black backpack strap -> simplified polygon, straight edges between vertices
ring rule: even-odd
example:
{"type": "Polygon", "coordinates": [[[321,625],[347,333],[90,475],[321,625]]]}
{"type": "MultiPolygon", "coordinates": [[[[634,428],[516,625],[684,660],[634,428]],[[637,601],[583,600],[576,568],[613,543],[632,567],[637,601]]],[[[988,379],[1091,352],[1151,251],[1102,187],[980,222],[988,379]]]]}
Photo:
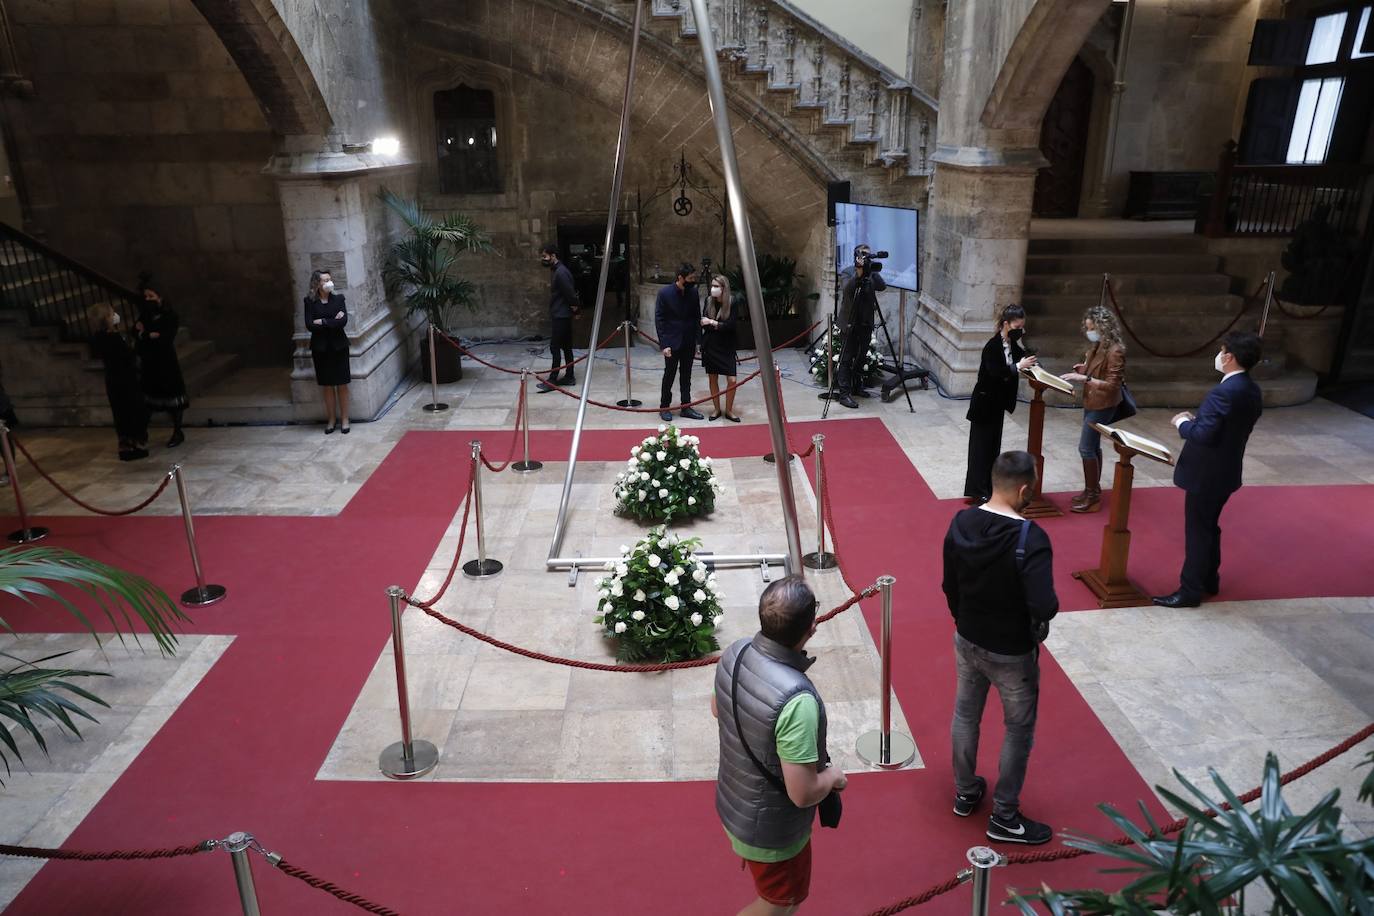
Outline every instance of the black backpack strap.
{"type": "Polygon", "coordinates": [[[1018,572],[1023,572],[1025,564],[1027,540],[1031,525],[1031,521],[1027,519],[1023,519],[1021,523],[1017,544],[1015,551],[1015,561],[1018,572]]]}
{"type": "Polygon", "coordinates": [[[757,768],[761,772],[774,788],[786,795],[787,791],[783,780],[766,768],[755,755],[745,739],[739,719],[737,698],[738,684],[738,674],[744,653],[749,650],[752,646],[746,643],[739,652],[733,666],[731,688],[732,716],[740,742],[748,756],[757,768]]]}

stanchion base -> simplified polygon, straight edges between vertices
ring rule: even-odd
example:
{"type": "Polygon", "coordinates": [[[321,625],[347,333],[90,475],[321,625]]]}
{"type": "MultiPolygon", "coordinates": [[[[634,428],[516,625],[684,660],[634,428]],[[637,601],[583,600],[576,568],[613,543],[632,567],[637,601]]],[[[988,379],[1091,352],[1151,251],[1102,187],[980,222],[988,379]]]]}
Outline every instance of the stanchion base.
{"type": "Polygon", "coordinates": [[[856,753],[867,765],[880,769],[899,769],[905,767],[914,760],[916,749],[913,739],[904,733],[893,731],[889,733],[888,752],[885,760],[882,754],[882,733],[878,730],[873,730],[860,736],[856,744],[856,753]]]}
{"type": "Polygon", "coordinates": [[[617,406],[624,407],[639,407],[643,405],[643,402],[637,399],[621,399],[616,402],[617,406]]]}
{"type": "Polygon", "coordinates": [[[17,530],[8,535],[8,540],[15,543],[28,543],[37,541],[46,537],[50,532],[49,528],[37,526],[32,526],[27,528],[17,530]]]}
{"type": "MultiPolygon", "coordinates": [[[[776,464],[776,459],[774,454],[770,452],[770,453],[763,455],[762,458],[765,462],[776,464]]],[[[789,463],[795,460],[795,455],[789,452],[788,457],[789,463]]]]}
{"type": "Polygon", "coordinates": [[[530,461],[519,461],[511,465],[512,469],[518,472],[524,473],[528,473],[539,470],[543,467],[543,463],[535,459],[530,461]]]}
{"type": "Polygon", "coordinates": [[[210,605],[223,600],[226,596],[227,590],[224,586],[215,584],[208,584],[203,587],[189,589],[182,593],[180,600],[183,605],[190,607],[198,607],[210,605]]]}
{"type": "Polygon", "coordinates": [[[445,403],[431,403],[423,406],[423,410],[427,412],[438,412],[448,410],[450,406],[445,403]]]}
{"type": "Polygon", "coordinates": [[[832,553],[828,552],[812,552],[802,556],[802,563],[806,568],[819,570],[836,568],[838,565],[837,557],[832,553]]]}
{"type": "Polygon", "coordinates": [[[499,561],[489,558],[484,561],[478,560],[471,560],[464,564],[462,568],[463,572],[466,577],[475,579],[493,576],[503,571],[503,564],[499,561]]]}
{"type": "Polygon", "coordinates": [[[438,764],[439,752],[435,745],[425,740],[414,740],[411,745],[412,755],[408,761],[403,754],[404,747],[402,742],[392,743],[380,754],[379,765],[381,772],[387,777],[400,780],[413,779],[429,773],[438,764]]]}

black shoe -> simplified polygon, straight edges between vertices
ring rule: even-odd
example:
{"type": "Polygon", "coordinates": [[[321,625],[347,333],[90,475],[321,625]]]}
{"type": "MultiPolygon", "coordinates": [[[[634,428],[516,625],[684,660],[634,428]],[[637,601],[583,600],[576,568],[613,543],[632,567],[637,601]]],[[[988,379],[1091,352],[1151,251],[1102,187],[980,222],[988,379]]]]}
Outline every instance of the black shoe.
{"type": "Polygon", "coordinates": [[[546,393],[555,390],[554,386],[542,381],[536,386],[536,391],[539,393],[546,393]]]}
{"type": "Polygon", "coordinates": [[[348,426],[343,426],[340,430],[343,435],[349,434],[352,428],[348,426]]]}
{"type": "Polygon", "coordinates": [[[180,429],[176,429],[168,441],[166,447],[170,449],[177,447],[184,442],[185,438],[183,431],[180,429]]]}
{"type": "Polygon", "coordinates": [[[986,836],[995,842],[1016,843],[1028,845],[1040,845],[1048,842],[1054,837],[1050,826],[1028,819],[1018,812],[1008,819],[1003,819],[994,814],[989,819],[986,836]]]}
{"type": "Polygon", "coordinates": [[[575,376],[571,371],[569,371],[556,381],[565,386],[575,384],[576,380],[575,376]]]}
{"type": "Polygon", "coordinates": [[[1171,608],[1194,608],[1200,605],[1200,598],[1187,596],[1180,590],[1166,596],[1156,596],[1151,599],[1154,605],[1171,608]]]}
{"type": "Polygon", "coordinates": [[[839,395],[838,402],[847,408],[853,409],[857,409],[858,405],[856,401],[847,393],[839,395]]]}
{"type": "Polygon", "coordinates": [[[324,429],[324,434],[327,435],[334,433],[336,431],[337,425],[331,424],[324,429]]]}
{"type": "Polygon", "coordinates": [[[150,453],[145,449],[128,449],[118,452],[119,460],[127,462],[148,458],[150,453]]]}
{"type": "Polygon", "coordinates": [[[693,408],[687,407],[681,411],[680,416],[687,419],[697,420],[701,420],[705,419],[704,415],[693,408]]]}
{"type": "Polygon", "coordinates": [[[738,423],[742,422],[740,417],[736,416],[732,414],[727,413],[724,415],[726,420],[731,422],[738,423]]]}
{"type": "Polygon", "coordinates": [[[954,798],[953,811],[957,816],[966,817],[971,815],[985,796],[986,790],[986,780],[981,777],[976,777],[978,784],[976,792],[968,794],[956,793],[954,798]]]}
{"type": "Polygon", "coordinates": [[[662,421],[666,423],[671,423],[673,419],[673,414],[667,410],[660,410],[659,416],[662,421]]]}
{"type": "Polygon", "coordinates": [[[721,418],[723,414],[718,411],[708,417],[708,422],[713,422],[721,418]]]}
{"type": "Polygon", "coordinates": [[[872,398],[873,396],[870,392],[863,388],[858,388],[853,391],[853,395],[859,398],[868,399],[872,398]]]}

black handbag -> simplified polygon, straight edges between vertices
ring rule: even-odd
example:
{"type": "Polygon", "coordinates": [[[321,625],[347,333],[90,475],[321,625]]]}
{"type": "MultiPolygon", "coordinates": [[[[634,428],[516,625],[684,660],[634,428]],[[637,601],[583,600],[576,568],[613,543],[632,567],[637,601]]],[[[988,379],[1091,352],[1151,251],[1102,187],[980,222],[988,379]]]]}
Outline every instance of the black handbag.
{"type": "Polygon", "coordinates": [[[1138,406],[1127,385],[1123,382],[1121,386],[1121,399],[1109,421],[1109,425],[1113,425],[1138,414],[1138,406]]]}
{"type": "MultiPolygon", "coordinates": [[[[745,739],[738,715],[737,695],[738,673],[743,655],[752,647],[747,643],[738,654],[733,667],[731,688],[732,716],[740,743],[756,767],[775,789],[787,796],[787,791],[784,781],[767,769],[755,755],[745,739]]],[[[838,828],[841,819],[843,807],[839,792],[831,791],[817,806],[818,816],[821,826],[827,828],[838,828]]]]}

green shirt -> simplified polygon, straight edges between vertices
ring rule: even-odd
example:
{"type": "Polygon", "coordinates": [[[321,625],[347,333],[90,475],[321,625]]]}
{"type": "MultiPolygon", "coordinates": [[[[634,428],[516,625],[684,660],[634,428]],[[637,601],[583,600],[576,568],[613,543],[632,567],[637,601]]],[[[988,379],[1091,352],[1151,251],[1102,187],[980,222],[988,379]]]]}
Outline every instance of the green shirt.
{"type": "MultiPolygon", "coordinates": [[[[777,751],[782,762],[798,764],[814,764],[819,760],[817,744],[819,725],[819,708],[814,695],[803,691],[789,700],[780,713],[775,728],[777,751]]],[[[757,847],[746,844],[726,830],[735,853],[745,860],[768,863],[785,861],[797,855],[809,840],[809,833],[799,841],[780,849],[757,847]]]]}

